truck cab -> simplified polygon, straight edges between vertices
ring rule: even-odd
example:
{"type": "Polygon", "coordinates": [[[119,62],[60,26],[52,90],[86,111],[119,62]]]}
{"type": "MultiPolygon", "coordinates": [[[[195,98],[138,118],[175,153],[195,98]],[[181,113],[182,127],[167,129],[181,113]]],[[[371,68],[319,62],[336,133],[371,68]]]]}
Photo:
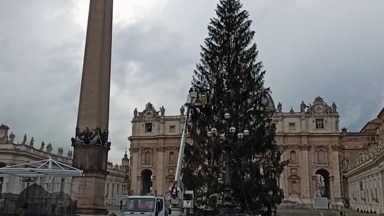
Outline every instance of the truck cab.
{"type": "Polygon", "coordinates": [[[120,201],[120,212],[121,210],[123,216],[144,216],[142,215],[149,216],[168,216],[168,212],[169,210],[166,204],[164,197],[158,196],[127,196],[129,197],[122,198],[120,201]]]}

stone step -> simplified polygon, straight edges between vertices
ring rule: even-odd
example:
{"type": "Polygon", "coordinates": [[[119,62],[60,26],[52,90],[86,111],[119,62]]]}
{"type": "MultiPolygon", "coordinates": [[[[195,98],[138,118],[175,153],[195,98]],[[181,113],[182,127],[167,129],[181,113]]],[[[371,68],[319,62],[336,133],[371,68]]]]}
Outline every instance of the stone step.
{"type": "Polygon", "coordinates": [[[331,209],[323,209],[319,210],[313,209],[278,209],[277,213],[281,216],[338,216],[340,215],[339,211],[331,209]]]}

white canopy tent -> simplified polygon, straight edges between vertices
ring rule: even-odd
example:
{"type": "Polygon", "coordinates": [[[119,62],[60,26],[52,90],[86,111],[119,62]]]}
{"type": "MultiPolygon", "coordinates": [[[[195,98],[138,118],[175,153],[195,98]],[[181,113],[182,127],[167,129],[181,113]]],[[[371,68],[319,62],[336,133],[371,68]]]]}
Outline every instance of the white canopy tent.
{"type": "Polygon", "coordinates": [[[33,162],[19,164],[0,168],[0,177],[3,177],[7,175],[11,175],[19,177],[41,177],[45,176],[52,177],[64,177],[81,176],[83,175],[83,171],[74,167],[72,167],[61,162],[56,161],[50,158],[44,160],[33,162]]]}

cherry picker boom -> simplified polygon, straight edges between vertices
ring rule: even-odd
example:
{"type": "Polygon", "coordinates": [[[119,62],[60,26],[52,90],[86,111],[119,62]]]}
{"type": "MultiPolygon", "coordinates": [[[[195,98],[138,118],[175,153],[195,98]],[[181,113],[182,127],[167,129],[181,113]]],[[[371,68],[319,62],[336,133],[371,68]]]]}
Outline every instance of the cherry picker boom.
{"type": "Polygon", "coordinates": [[[184,122],[180,144],[178,159],[174,182],[173,186],[170,191],[171,193],[170,207],[171,211],[171,216],[180,216],[193,215],[194,201],[194,195],[193,190],[185,190],[184,186],[182,182],[183,173],[184,155],[184,151],[186,143],[187,130],[187,126],[189,119],[189,115],[192,108],[203,107],[207,104],[208,100],[207,96],[203,93],[199,93],[195,91],[191,88],[188,95],[187,101],[185,105],[187,109],[184,122]]]}

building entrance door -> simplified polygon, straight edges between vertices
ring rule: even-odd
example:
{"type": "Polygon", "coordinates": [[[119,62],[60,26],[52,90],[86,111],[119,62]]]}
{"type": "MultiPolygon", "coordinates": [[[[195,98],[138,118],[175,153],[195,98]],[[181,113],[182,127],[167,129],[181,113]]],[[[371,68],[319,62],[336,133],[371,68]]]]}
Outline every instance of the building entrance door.
{"type": "Polygon", "coordinates": [[[151,180],[152,174],[153,174],[151,170],[146,169],[144,170],[143,170],[141,174],[142,178],[142,194],[144,194],[145,195],[150,193],[151,192],[152,182],[152,178],[151,180]]]}
{"type": "Polygon", "coordinates": [[[330,199],[330,182],[329,173],[327,170],[323,169],[319,169],[316,173],[316,197],[325,197],[329,199],[330,199]]]}

